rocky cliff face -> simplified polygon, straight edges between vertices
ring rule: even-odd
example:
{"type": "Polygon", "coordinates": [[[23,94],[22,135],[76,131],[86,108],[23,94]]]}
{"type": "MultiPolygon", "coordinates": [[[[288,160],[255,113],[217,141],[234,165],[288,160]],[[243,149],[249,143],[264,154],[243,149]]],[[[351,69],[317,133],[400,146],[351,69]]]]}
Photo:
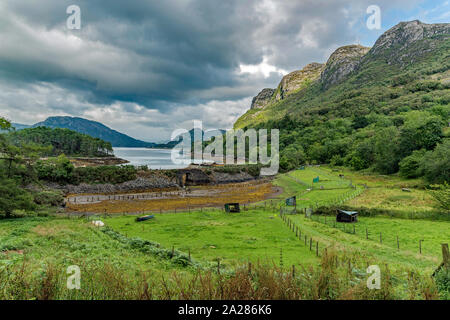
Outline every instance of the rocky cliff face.
{"type": "Polygon", "coordinates": [[[256,96],[252,99],[251,109],[262,109],[274,102],[284,99],[288,95],[305,87],[310,83],[319,79],[321,73],[325,65],[318,63],[311,63],[300,70],[294,71],[284,76],[276,89],[265,88],[256,96]]]}
{"type": "Polygon", "coordinates": [[[442,41],[445,38],[450,39],[450,24],[426,24],[414,19],[414,21],[402,22],[387,31],[378,39],[373,47],[367,55],[367,59],[375,56],[384,57],[389,64],[398,63],[403,65],[414,62],[415,58],[433,50],[438,42],[442,41]],[[405,51],[406,47],[414,46],[414,50],[409,49],[405,51]]]}
{"type": "Polygon", "coordinates": [[[276,89],[264,88],[258,95],[253,98],[251,106],[251,109],[261,109],[268,105],[271,101],[273,95],[276,89]]]}
{"type": "Polygon", "coordinates": [[[349,45],[342,47],[338,48],[330,57],[327,62],[325,67],[321,75],[320,80],[322,84],[325,89],[341,81],[349,74],[356,69],[362,58],[365,55],[369,52],[370,48],[359,45],[349,45]]]}
{"type": "Polygon", "coordinates": [[[310,63],[301,70],[296,71],[292,72],[287,75],[283,77],[277,89],[275,98],[277,101],[285,98],[289,94],[299,90],[307,86],[309,83],[318,79],[325,65],[318,63],[310,63]]]}

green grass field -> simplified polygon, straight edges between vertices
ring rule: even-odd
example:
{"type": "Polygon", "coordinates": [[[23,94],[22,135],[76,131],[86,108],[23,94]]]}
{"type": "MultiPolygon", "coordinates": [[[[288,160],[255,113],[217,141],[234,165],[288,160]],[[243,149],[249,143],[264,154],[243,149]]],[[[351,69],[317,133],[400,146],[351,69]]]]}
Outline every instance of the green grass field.
{"type": "MultiPolygon", "coordinates": [[[[284,207],[284,198],[297,195],[297,209],[330,205],[348,204],[368,197],[369,189],[365,190],[360,185],[353,188],[349,186],[350,179],[354,184],[367,182],[377,186],[375,190],[383,191],[391,196],[386,201],[397,201],[397,207],[408,210],[408,202],[422,200],[423,206],[417,209],[432,210],[432,202],[423,200],[423,191],[414,189],[409,193],[402,192],[397,186],[402,181],[395,177],[394,182],[385,177],[370,177],[367,181],[356,173],[344,172],[345,178],[338,177],[341,172],[324,167],[303,169],[280,175],[274,180],[274,184],[285,190],[275,202],[266,201],[267,210],[263,210],[264,202],[259,202],[256,209],[235,214],[226,214],[218,210],[214,210],[199,212],[155,215],[154,220],[136,224],[133,217],[119,217],[106,220],[109,225],[121,233],[159,242],[166,247],[174,247],[185,252],[189,250],[194,258],[201,260],[214,260],[219,258],[226,263],[235,264],[250,261],[270,261],[278,265],[280,261],[280,249],[283,249],[283,260],[284,264],[313,263],[317,262],[314,250],[309,251],[309,243],[305,246],[303,238],[299,240],[296,236],[282,221],[279,216],[279,206],[284,207]],[[316,188],[310,191],[308,186],[297,180],[306,181],[315,176],[324,177],[317,185],[325,184],[325,189],[316,188]],[[381,181],[388,181],[384,189],[381,181]],[[355,195],[363,191],[362,194],[353,199],[355,195]],[[273,207],[268,208],[271,202],[273,207]]],[[[336,246],[348,249],[380,263],[388,263],[398,267],[415,267],[426,268],[430,272],[439,262],[441,249],[440,244],[450,240],[450,222],[418,219],[400,219],[382,215],[374,217],[361,217],[355,228],[355,235],[351,225],[347,225],[344,233],[343,224],[339,224],[337,229],[333,228],[335,218],[329,215],[326,226],[324,216],[312,216],[316,221],[306,218],[301,214],[290,216],[305,234],[319,242],[321,251],[326,246],[336,246]],[[419,255],[419,240],[424,240],[421,244],[423,253],[419,255]],[[397,235],[399,238],[400,250],[397,249],[397,235]],[[366,240],[366,227],[370,238],[366,240]],[[382,232],[382,244],[379,239],[382,232]]]]}
{"type": "Polygon", "coordinates": [[[156,241],[168,248],[174,247],[184,252],[190,251],[193,259],[214,261],[218,258],[226,264],[241,264],[249,261],[254,262],[273,263],[278,266],[280,262],[280,250],[282,251],[283,263],[287,265],[317,263],[318,261],[314,254],[304,248],[299,240],[283,225],[277,209],[264,211],[253,210],[227,214],[220,210],[198,211],[188,213],[166,214],[156,214],[155,219],[142,222],[135,222],[135,217],[119,217],[107,219],[106,223],[120,233],[130,236],[138,236],[144,239],[156,241]]]}
{"type": "MultiPolygon", "coordinates": [[[[0,221],[0,276],[8,283],[0,286],[0,292],[17,292],[11,284],[21,286],[23,290],[13,295],[25,299],[38,296],[46,280],[42,275],[59,274],[60,292],[54,293],[54,297],[71,299],[90,296],[110,298],[138,298],[144,282],[137,283],[143,273],[163,283],[165,278],[177,274],[187,282],[194,274],[197,267],[212,271],[218,258],[223,269],[230,271],[249,262],[288,267],[295,266],[319,266],[320,258],[316,256],[316,245],[320,256],[324,255],[325,248],[337,251],[345,263],[350,260],[362,270],[371,263],[386,266],[406,282],[411,269],[427,278],[441,261],[441,243],[448,243],[450,239],[450,222],[426,216],[430,212],[437,214],[433,202],[425,191],[413,186],[421,182],[402,181],[399,177],[372,176],[343,170],[333,171],[326,167],[314,167],[279,175],[272,183],[284,189],[277,199],[262,201],[238,213],[226,213],[218,209],[205,209],[186,212],[155,214],[155,219],[137,223],[134,216],[99,217],[113,231],[109,232],[95,227],[87,220],[50,217],[33,217],[0,221]],[[284,198],[297,195],[297,208],[301,213],[303,208],[341,205],[370,208],[382,208],[388,212],[408,213],[400,216],[377,213],[373,216],[360,215],[353,234],[353,224],[334,224],[335,216],[313,215],[312,220],[301,214],[284,215],[301,230],[301,236],[290,228],[280,214],[280,207],[285,211],[284,198]],[[78,265],[88,270],[89,281],[103,283],[100,287],[91,286],[78,293],[64,290],[65,269],[70,265],[78,265]],[[184,266],[169,256],[173,247],[180,254],[191,255],[194,266],[184,266]],[[317,176],[322,177],[317,186],[324,185],[325,189],[316,188],[309,190],[309,186],[299,182],[317,176]],[[7,273],[14,267],[15,275],[20,274],[21,267],[34,272],[24,275],[19,285],[7,273]],[[409,214],[414,210],[423,213],[426,219],[410,219],[409,214]],[[118,296],[114,295],[122,286],[132,288],[118,296]],[[402,192],[401,187],[410,187],[412,192],[402,192]],[[26,291],[31,285],[37,293],[26,291]],[[369,189],[362,188],[361,183],[369,184],[369,189]],[[344,180],[338,176],[342,171],[345,175],[344,180]],[[420,245],[423,253],[419,253],[419,240],[423,240],[420,245]],[[348,186],[350,179],[356,188],[348,186]],[[109,277],[113,278],[112,284],[108,285],[109,277]],[[400,249],[396,248],[398,236],[400,249]]],[[[176,291],[178,284],[176,278],[172,278],[170,285],[176,291]]],[[[158,284],[158,297],[168,297],[158,284]]]]}
{"type": "Polygon", "coordinates": [[[449,222],[435,221],[410,220],[382,217],[360,217],[360,222],[355,224],[355,234],[353,234],[353,224],[337,223],[334,228],[335,216],[317,216],[312,219],[306,218],[302,215],[289,216],[301,230],[318,241],[324,246],[333,244],[344,249],[358,252],[362,255],[366,255],[374,264],[388,263],[395,268],[404,267],[426,269],[430,274],[442,260],[440,243],[447,243],[450,238],[450,226],[449,222]],[[423,240],[422,245],[422,254],[419,253],[419,240],[423,240]],[[397,247],[397,235],[399,237],[400,251],[397,247]],[[368,239],[366,239],[366,227],[368,231],[368,239]],[[380,231],[382,235],[382,240],[380,244],[380,231]]]}
{"type": "Polygon", "coordinates": [[[137,270],[157,272],[166,272],[163,270],[180,269],[175,265],[149,255],[144,254],[136,250],[130,250],[129,246],[114,240],[99,229],[83,219],[72,219],[44,217],[13,219],[0,221],[0,265],[4,267],[12,263],[25,261],[38,271],[49,264],[65,266],[76,265],[100,265],[107,263],[132,273],[137,270]]]}

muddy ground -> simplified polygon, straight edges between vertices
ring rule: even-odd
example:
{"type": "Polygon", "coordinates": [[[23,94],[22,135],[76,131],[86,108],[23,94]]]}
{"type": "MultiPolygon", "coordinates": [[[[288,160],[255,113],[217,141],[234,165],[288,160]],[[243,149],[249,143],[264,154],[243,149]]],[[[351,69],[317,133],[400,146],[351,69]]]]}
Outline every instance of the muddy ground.
{"type": "Polygon", "coordinates": [[[81,213],[85,212],[94,213],[123,213],[146,212],[171,211],[178,210],[182,211],[204,207],[222,207],[225,203],[236,202],[242,204],[247,204],[277,197],[282,192],[281,188],[273,186],[268,180],[260,181],[256,181],[210,186],[200,186],[190,187],[183,189],[178,189],[159,191],[150,190],[146,192],[145,191],[110,194],[95,194],[71,195],[66,198],[66,213],[81,213]]]}

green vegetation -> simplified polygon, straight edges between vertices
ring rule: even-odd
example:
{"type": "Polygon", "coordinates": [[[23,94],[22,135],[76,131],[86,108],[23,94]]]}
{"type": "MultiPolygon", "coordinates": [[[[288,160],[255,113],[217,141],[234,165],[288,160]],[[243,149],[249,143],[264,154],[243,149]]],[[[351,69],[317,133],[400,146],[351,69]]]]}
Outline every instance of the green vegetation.
{"type": "Polygon", "coordinates": [[[400,63],[397,59],[399,52],[392,49],[380,51],[376,54],[369,53],[356,70],[340,83],[325,89],[318,80],[304,89],[291,94],[282,100],[268,105],[264,109],[250,110],[235,123],[235,128],[251,128],[280,129],[280,166],[283,171],[293,170],[302,164],[328,163],[333,165],[350,167],[357,170],[369,170],[384,174],[400,173],[407,178],[424,177],[428,183],[442,183],[450,180],[450,144],[447,127],[450,119],[450,96],[448,52],[450,42],[447,36],[417,41],[402,49],[401,54],[407,57],[421,55],[412,63],[400,63]],[[431,52],[426,49],[432,40],[434,48],[431,52]]]}
{"type": "Polygon", "coordinates": [[[184,252],[190,251],[192,256],[199,260],[210,260],[220,259],[225,264],[237,265],[244,262],[250,261],[254,263],[258,261],[273,263],[277,265],[280,263],[280,249],[282,253],[283,264],[290,265],[300,263],[313,264],[318,261],[311,252],[301,245],[294,235],[288,232],[283,225],[276,208],[265,211],[257,210],[243,211],[238,214],[227,214],[220,210],[197,211],[188,213],[166,214],[155,214],[155,219],[138,223],[134,221],[135,217],[119,217],[106,220],[107,224],[121,233],[133,237],[137,236],[149,240],[158,241],[168,248],[172,246],[184,252]]]}
{"type": "MultiPolygon", "coordinates": [[[[21,216],[25,214],[32,214],[34,210],[51,206],[60,206],[63,202],[62,195],[55,191],[47,190],[42,186],[42,182],[72,183],[76,184],[83,183],[122,183],[136,178],[137,169],[132,166],[108,166],[75,168],[63,153],[54,158],[41,159],[42,155],[58,153],[66,149],[70,152],[77,150],[90,154],[93,149],[97,149],[99,153],[94,155],[107,154],[111,147],[102,141],[64,129],[34,128],[36,129],[26,129],[19,132],[0,133],[0,216],[10,217],[14,215],[21,216]],[[55,149],[54,146],[64,146],[63,150],[59,148],[55,149]],[[53,145],[44,145],[51,142],[53,145]]],[[[12,129],[10,122],[0,117],[0,129],[7,132],[12,129]]]]}
{"type": "Polygon", "coordinates": [[[450,186],[446,183],[442,186],[440,186],[437,190],[433,190],[432,189],[431,194],[436,201],[437,203],[437,207],[447,212],[450,212],[450,186]]]}
{"type": "MultiPolygon", "coordinates": [[[[373,189],[395,190],[404,183],[411,188],[412,180],[406,182],[399,177],[387,177],[334,170],[324,167],[309,167],[278,176],[275,183],[285,189],[279,201],[274,200],[247,207],[240,213],[227,214],[217,209],[206,209],[174,214],[156,214],[154,219],[137,223],[134,216],[101,217],[108,227],[96,228],[87,219],[43,218],[34,217],[0,220],[0,299],[172,299],[227,298],[260,299],[448,299],[448,274],[440,271],[433,281],[430,275],[440,262],[440,244],[450,238],[448,221],[399,218],[380,215],[373,217],[362,216],[353,231],[352,225],[333,227],[334,216],[314,215],[311,220],[301,214],[280,216],[279,207],[286,196],[297,195],[298,208],[313,207],[318,215],[324,204],[339,202],[346,205],[367,196],[366,192],[373,189]],[[367,290],[365,270],[368,264],[378,264],[382,269],[382,290],[367,290]],[[66,290],[66,270],[69,265],[79,265],[82,271],[82,290],[66,290]],[[351,179],[353,186],[363,182],[371,187],[354,200],[351,193],[362,189],[348,186],[351,179]],[[319,175],[319,182],[311,186],[302,182],[319,175]],[[271,289],[263,291],[256,289],[262,286],[271,289]],[[419,254],[419,240],[423,240],[419,254]],[[396,247],[399,236],[400,250],[396,247]],[[370,236],[366,240],[366,227],[370,236]],[[378,239],[382,231],[382,244],[378,239]],[[316,258],[316,245],[320,256],[316,258]]],[[[404,207],[408,206],[406,201],[415,201],[424,194],[429,196],[423,206],[435,205],[428,190],[418,193],[403,193],[404,198],[393,195],[404,207]]],[[[54,195],[45,194],[42,198],[52,200],[54,195]]]]}
{"type": "Polygon", "coordinates": [[[106,166],[84,167],[79,167],[75,168],[70,162],[70,160],[63,155],[61,155],[56,158],[52,158],[37,161],[34,166],[39,180],[54,182],[62,184],[72,183],[70,184],[91,183],[109,183],[116,184],[136,179],[136,175],[138,169],[131,165],[119,166],[106,166]]]}
{"type": "Polygon", "coordinates": [[[175,258],[170,258],[171,250],[152,249],[156,245],[137,238],[124,238],[106,229],[100,229],[83,220],[44,218],[23,218],[25,219],[3,220],[0,224],[0,299],[89,299],[280,299],[439,299],[438,288],[444,293],[449,284],[446,275],[439,275],[438,287],[419,270],[410,273],[410,277],[394,272],[386,265],[381,266],[381,290],[368,290],[366,286],[365,257],[348,254],[337,254],[332,248],[320,260],[320,266],[292,269],[289,265],[283,268],[258,263],[240,266],[233,270],[222,268],[219,275],[217,269],[179,265],[176,251],[175,258]],[[81,273],[80,290],[67,290],[68,266],[79,266],[81,273]],[[350,270],[349,263],[353,266],[350,270]]]}
{"type": "Polygon", "coordinates": [[[94,226],[88,221],[76,219],[38,218],[0,220],[0,299],[133,299],[145,298],[145,291],[141,291],[143,283],[150,278],[160,279],[173,271],[179,272],[179,276],[188,271],[174,260],[162,258],[147,251],[137,250],[131,241],[124,242],[112,238],[109,234],[94,226]],[[70,265],[78,265],[82,271],[82,285],[81,290],[68,290],[66,284],[68,276],[66,270],[70,265]]]}
{"type": "Polygon", "coordinates": [[[88,135],[79,133],[68,129],[57,128],[53,129],[48,127],[38,127],[36,128],[29,128],[18,131],[13,131],[8,134],[8,138],[12,144],[18,146],[25,143],[30,143],[50,147],[44,155],[51,156],[56,156],[62,154],[69,156],[76,156],[99,157],[111,155],[113,152],[111,144],[98,138],[94,138],[88,135]]]}

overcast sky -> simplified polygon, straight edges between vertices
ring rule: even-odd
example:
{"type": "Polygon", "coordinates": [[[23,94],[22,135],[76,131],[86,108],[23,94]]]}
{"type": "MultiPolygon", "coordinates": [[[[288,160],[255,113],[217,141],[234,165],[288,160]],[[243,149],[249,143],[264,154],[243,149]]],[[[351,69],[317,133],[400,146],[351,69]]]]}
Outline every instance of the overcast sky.
{"type": "Polygon", "coordinates": [[[285,73],[299,69],[311,62],[324,62],[338,46],[356,43],[371,46],[380,34],[401,21],[419,19],[425,23],[450,22],[450,1],[392,0],[261,0],[127,0],[92,1],[88,0],[0,0],[0,114],[17,123],[32,124],[54,115],[78,116],[97,121],[137,138],[149,141],[168,140],[173,129],[190,126],[193,119],[203,120],[205,128],[231,128],[234,121],[250,107],[251,99],[264,87],[276,87],[285,73]],[[381,8],[382,21],[381,30],[370,30],[366,27],[367,7],[374,4],[381,8]],[[67,29],[67,7],[74,4],[81,8],[81,30],[67,29]]]}

